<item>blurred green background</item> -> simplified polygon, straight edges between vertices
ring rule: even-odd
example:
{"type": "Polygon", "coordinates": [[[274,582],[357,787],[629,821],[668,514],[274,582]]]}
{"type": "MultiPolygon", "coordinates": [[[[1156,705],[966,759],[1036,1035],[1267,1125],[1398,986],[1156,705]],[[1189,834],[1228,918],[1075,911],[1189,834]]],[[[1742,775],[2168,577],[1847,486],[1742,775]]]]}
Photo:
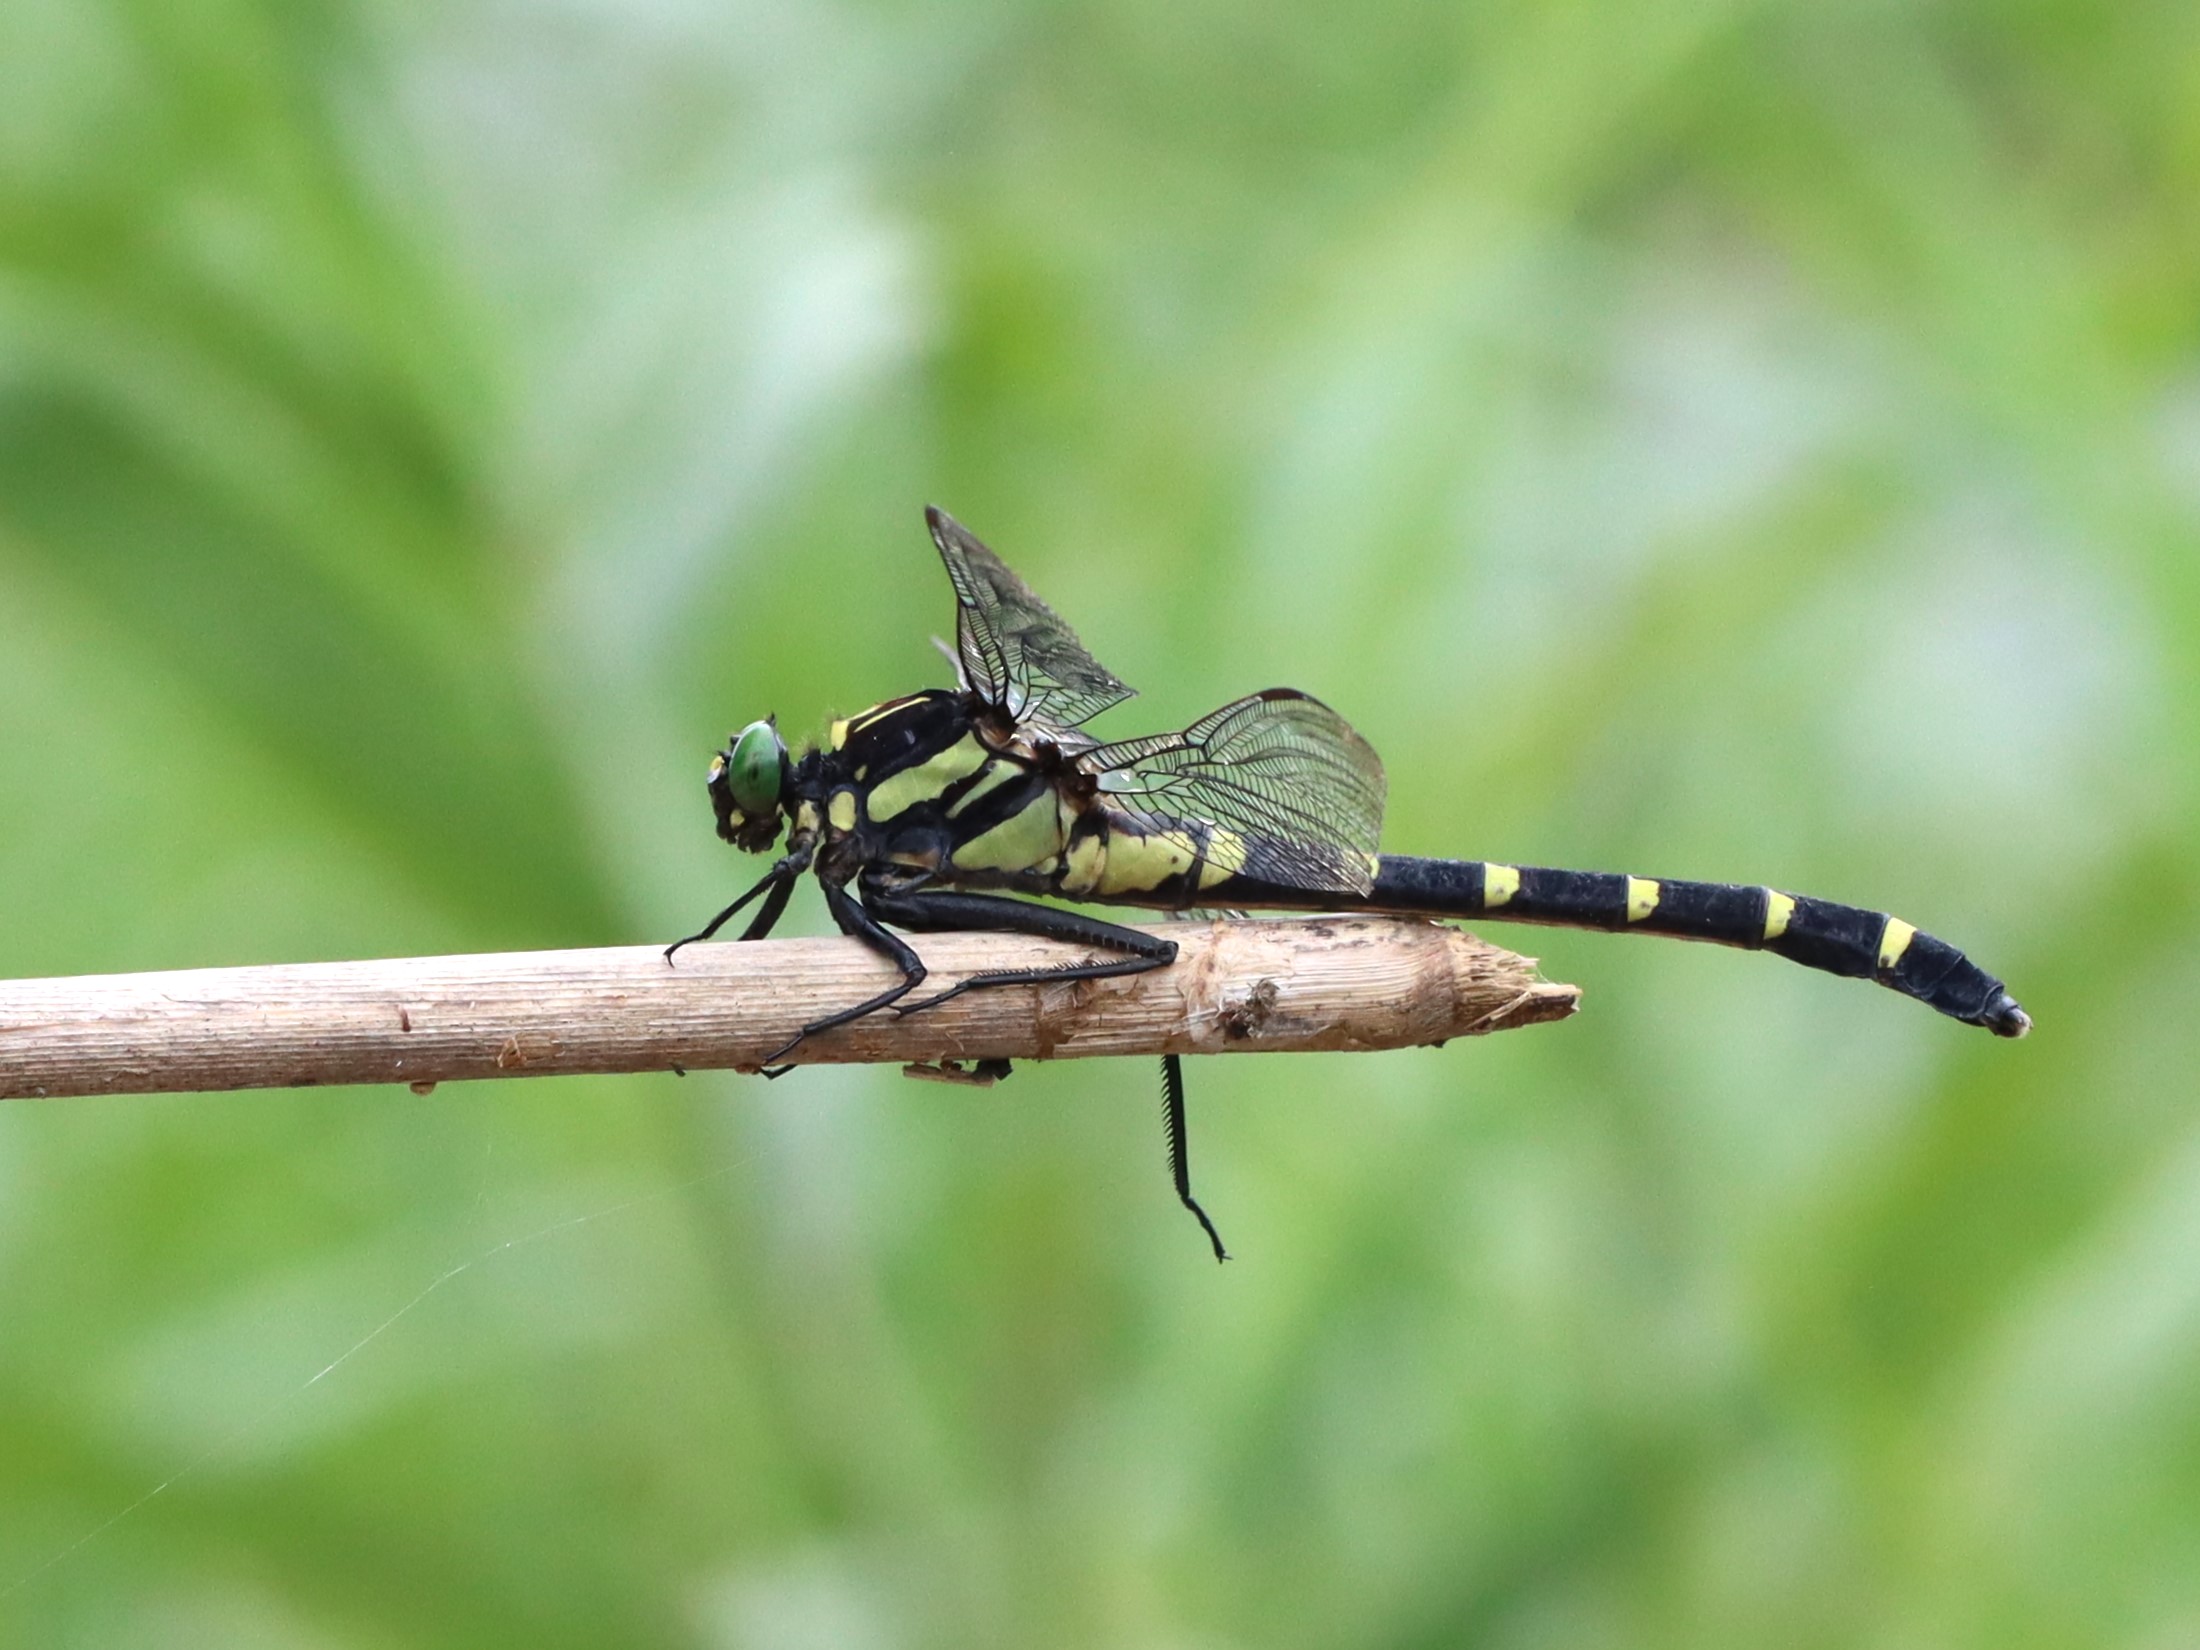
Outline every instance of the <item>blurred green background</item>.
{"type": "Polygon", "coordinates": [[[771,710],[793,731],[939,677],[950,603],[918,511],[936,500],[993,542],[1145,696],[1101,728],[1145,732],[1281,680],[1331,699],[1387,756],[1392,849],[1764,882],[1895,910],[1971,949],[2039,1019],[2029,1044],[2004,1045],[1881,991],[1714,948],[1493,927],[1588,992],[1577,1021],[1436,1051],[1196,1062],[1191,1072],[1196,1180],[1240,1259],[1219,1269],[1169,1194],[1145,1062],[1031,1067],[987,1094],[861,1071],[12,1104],[0,1109],[0,1645],[45,1646],[2167,1646],[2200,1643],[2200,953],[2194,865],[2200,701],[2200,32],[2188,0],[1405,5],[379,4],[6,0],[0,37],[0,969],[13,975],[669,939],[754,873],[711,835],[701,769],[727,730],[771,710]]]}

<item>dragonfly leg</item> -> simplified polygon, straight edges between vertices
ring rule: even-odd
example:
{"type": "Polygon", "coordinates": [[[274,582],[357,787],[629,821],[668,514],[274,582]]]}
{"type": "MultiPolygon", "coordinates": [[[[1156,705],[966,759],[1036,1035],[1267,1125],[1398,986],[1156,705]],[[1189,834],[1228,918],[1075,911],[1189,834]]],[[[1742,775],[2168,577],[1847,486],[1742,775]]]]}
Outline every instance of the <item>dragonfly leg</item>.
{"type": "Polygon", "coordinates": [[[1175,1189],[1180,1201],[1196,1218],[1208,1236],[1217,1262],[1226,1261],[1229,1257],[1216,1228],[1190,1190],[1183,1086],[1179,1056],[1171,1054],[1162,1056],[1164,1123],[1169,1167],[1175,1189]]]}
{"type": "Polygon", "coordinates": [[[762,909],[741,936],[743,940],[759,939],[768,934],[784,911],[796,881],[809,864],[811,855],[806,849],[785,856],[776,862],[759,881],[721,911],[700,930],[676,941],[667,947],[664,954],[668,963],[678,950],[690,944],[710,939],[733,917],[761,894],[768,894],[762,909]]]}
{"type": "Polygon", "coordinates": [[[800,877],[802,867],[795,867],[786,871],[774,884],[754,917],[738,938],[744,942],[766,938],[783,915],[800,877]]]}
{"type": "Polygon", "coordinates": [[[913,948],[888,930],[850,896],[842,886],[828,881],[822,883],[828,908],[843,932],[861,941],[902,969],[901,982],[851,1007],[805,1025],[791,1038],[759,1063],[770,1068],[809,1036],[856,1020],[891,1005],[926,979],[927,969],[913,948]]]}
{"type": "MultiPolygon", "coordinates": [[[[1178,954],[1175,942],[1076,913],[1002,897],[954,892],[890,893],[866,887],[865,904],[873,915],[919,931],[968,930],[1013,931],[1130,953],[1116,961],[1070,964],[1045,969],[999,970],[973,975],[946,991],[898,1009],[911,1014],[973,989],[1137,974],[1170,965],[1178,954]]],[[[1181,1202],[1200,1223],[1219,1262],[1229,1257],[1217,1230],[1190,1190],[1182,1076],[1178,1055],[1163,1056],[1164,1125],[1172,1183],[1181,1202]]]]}
{"type": "Polygon", "coordinates": [[[898,894],[873,889],[865,889],[865,904],[874,916],[917,931],[993,931],[1016,932],[1125,953],[1118,960],[1070,963],[1041,968],[987,971],[974,974],[944,991],[897,1009],[903,1015],[930,1008],[974,989],[1134,975],[1169,965],[1178,954],[1175,942],[1152,937],[1142,931],[1075,913],[998,896],[938,891],[898,894]]]}

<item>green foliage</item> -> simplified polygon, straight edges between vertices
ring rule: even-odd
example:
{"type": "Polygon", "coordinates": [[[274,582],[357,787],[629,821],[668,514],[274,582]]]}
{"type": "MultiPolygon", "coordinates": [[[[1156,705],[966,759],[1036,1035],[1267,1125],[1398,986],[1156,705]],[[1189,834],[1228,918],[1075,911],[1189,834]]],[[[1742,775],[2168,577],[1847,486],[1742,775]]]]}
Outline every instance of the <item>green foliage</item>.
{"type": "Polygon", "coordinates": [[[0,1107],[0,1643],[102,1645],[2168,1645],[2200,1632],[2200,1264],[2194,1258],[2200,802],[2200,38],[2184,5],[1489,5],[516,8],[11,0],[0,24],[0,963],[18,975],[671,937],[746,878],[711,834],[702,767],[727,730],[774,711],[789,734],[937,677],[948,610],[918,509],[944,503],[997,546],[1146,697],[1104,725],[1138,732],[1282,680],[1342,707],[1389,761],[1395,849],[1770,882],[1905,913],[2005,974],[2041,1029],[2009,1047],[1870,989],[1703,947],[1509,930],[1589,996],[1570,1025],[1409,1055],[1198,1062],[1190,1073],[1196,1181],[1241,1260],[1219,1271],[1168,1193],[1144,1066],[1033,1067],[982,1095],[852,1073],[76,1102],[0,1107]]]}

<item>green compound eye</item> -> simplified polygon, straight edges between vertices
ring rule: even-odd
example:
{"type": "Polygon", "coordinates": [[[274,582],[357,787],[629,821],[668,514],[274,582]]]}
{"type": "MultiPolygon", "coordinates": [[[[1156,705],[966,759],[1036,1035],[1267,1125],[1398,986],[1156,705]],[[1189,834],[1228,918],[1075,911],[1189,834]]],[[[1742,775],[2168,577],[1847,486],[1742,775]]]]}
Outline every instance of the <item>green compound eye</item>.
{"type": "Polygon", "coordinates": [[[782,785],[784,746],[770,721],[757,721],[744,729],[732,746],[727,759],[727,777],[733,799],[743,814],[752,819],[773,814],[778,807],[782,785]]]}

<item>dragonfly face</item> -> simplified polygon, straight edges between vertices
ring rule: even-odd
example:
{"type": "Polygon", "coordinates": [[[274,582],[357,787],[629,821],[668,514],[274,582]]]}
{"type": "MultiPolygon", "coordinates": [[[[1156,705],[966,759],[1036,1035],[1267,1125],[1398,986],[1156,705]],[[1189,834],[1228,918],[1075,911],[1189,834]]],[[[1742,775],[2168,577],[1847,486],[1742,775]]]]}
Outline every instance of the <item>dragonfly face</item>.
{"type": "Polygon", "coordinates": [[[765,852],[777,841],[783,822],[782,802],[788,788],[789,766],[786,749],[770,718],[750,724],[712,759],[708,773],[708,789],[721,838],[748,852],[765,852]]]}
{"type": "MultiPolygon", "coordinates": [[[[814,869],[838,926],[900,967],[902,983],[800,1030],[771,1059],[807,1037],[895,1004],[904,1015],[971,989],[1131,974],[1168,965],[1177,946],[1144,932],[1004,895],[1019,894],[1166,909],[1380,911],[1426,917],[1481,917],[1654,934],[1767,950],[1823,972],[1873,979],[1959,1020],[2014,1038],[2032,1023],[2006,990],[1954,947],[1886,914],[1744,884],[1706,883],[1378,853],[1386,780],[1377,754],[1334,710],[1296,689],[1275,688],[1234,701],[1178,732],[1101,743],[1083,725],[1134,692],[1096,661],[1066,624],[980,541],[936,509],[927,519],[955,593],[957,687],[887,701],[835,725],[828,744],[792,762],[771,720],[751,724],[712,760],[708,781],[719,836],[750,853],[768,851],[790,825],[786,850],[763,879],[692,938],[706,938],[752,901],[763,901],[742,939],[768,934],[801,875],[814,869]],[[907,930],[991,929],[1041,935],[1112,954],[1108,959],[980,975],[926,999],[903,1001],[927,975],[920,957],[889,925],[907,930]]],[[[1178,1196],[1202,1219],[1183,1172],[1181,1075],[1173,1055],[1164,1061],[1166,1115],[1178,1196]]]]}

